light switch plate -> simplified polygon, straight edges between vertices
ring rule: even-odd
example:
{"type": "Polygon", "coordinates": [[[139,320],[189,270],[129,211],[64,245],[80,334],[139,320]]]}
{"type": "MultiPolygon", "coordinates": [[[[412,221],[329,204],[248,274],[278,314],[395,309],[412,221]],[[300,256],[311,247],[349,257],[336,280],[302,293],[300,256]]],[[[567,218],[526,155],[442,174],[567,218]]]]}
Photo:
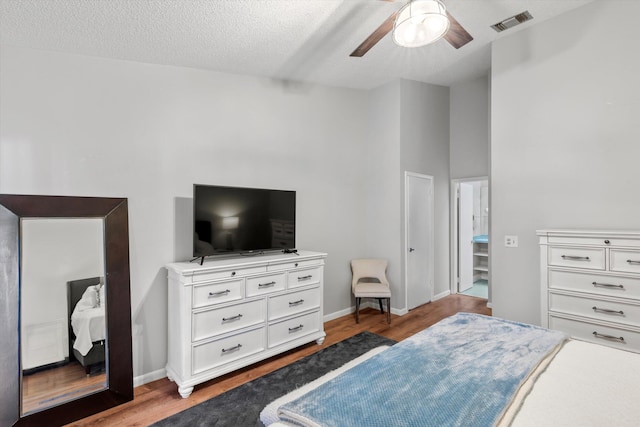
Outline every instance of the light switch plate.
{"type": "Polygon", "coordinates": [[[505,238],[505,247],[518,247],[518,236],[508,235],[506,235],[505,238]]]}

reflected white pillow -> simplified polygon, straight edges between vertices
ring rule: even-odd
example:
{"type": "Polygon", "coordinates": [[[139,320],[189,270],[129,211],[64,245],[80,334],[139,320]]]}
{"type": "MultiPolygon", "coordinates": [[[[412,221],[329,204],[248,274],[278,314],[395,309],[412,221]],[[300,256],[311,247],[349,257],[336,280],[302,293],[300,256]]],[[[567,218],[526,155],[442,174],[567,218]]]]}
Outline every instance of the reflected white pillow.
{"type": "Polygon", "coordinates": [[[84,292],[81,298],[76,305],[75,310],[81,311],[95,307],[97,303],[97,294],[94,286],[88,286],[84,292]]]}

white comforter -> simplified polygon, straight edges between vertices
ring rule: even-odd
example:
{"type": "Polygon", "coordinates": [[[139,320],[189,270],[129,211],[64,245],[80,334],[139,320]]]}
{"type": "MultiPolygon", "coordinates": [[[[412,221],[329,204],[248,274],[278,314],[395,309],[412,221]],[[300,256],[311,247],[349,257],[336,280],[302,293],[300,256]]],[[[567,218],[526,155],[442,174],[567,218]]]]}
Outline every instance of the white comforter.
{"type": "Polygon", "coordinates": [[[71,316],[71,325],[76,338],[73,348],[77,350],[81,355],[86,356],[93,346],[93,342],[104,340],[106,335],[105,314],[105,305],[96,303],[95,292],[92,285],[84,292],[83,296],[76,306],[71,316]]]}
{"type": "Polygon", "coordinates": [[[572,340],[565,344],[548,366],[531,387],[523,387],[512,407],[517,412],[511,425],[515,427],[562,426],[640,426],[640,354],[633,353],[583,341],[572,340]]]}

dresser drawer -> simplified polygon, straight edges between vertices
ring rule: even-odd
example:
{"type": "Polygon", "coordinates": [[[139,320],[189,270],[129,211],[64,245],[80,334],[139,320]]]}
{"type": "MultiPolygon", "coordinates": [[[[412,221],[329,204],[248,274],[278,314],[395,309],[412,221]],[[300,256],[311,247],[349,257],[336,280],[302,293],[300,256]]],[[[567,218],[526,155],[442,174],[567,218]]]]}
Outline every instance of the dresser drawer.
{"type": "Polygon", "coordinates": [[[625,298],[640,299],[640,278],[621,277],[591,273],[554,270],[549,270],[549,288],[554,289],[560,289],[591,293],[606,296],[611,296],[625,298]]]}
{"type": "Polygon", "coordinates": [[[293,259],[293,260],[287,262],[270,265],[268,267],[269,271],[282,270],[289,270],[299,268],[303,268],[321,265],[322,261],[321,259],[303,260],[297,260],[293,259]]]}
{"type": "Polygon", "coordinates": [[[617,247],[640,247],[640,239],[622,238],[611,238],[603,234],[602,237],[570,237],[548,236],[548,244],[582,245],[617,247]]]}
{"type": "Polygon", "coordinates": [[[191,277],[193,283],[230,278],[241,277],[253,274],[258,274],[266,271],[266,266],[258,266],[256,267],[248,267],[236,269],[228,269],[220,271],[211,271],[197,272],[191,277]]]}
{"type": "Polygon", "coordinates": [[[308,289],[282,295],[275,296],[269,298],[268,305],[269,320],[274,320],[319,307],[322,296],[320,292],[320,288],[316,288],[308,289]]]}
{"type": "Polygon", "coordinates": [[[548,251],[548,257],[549,265],[599,270],[605,270],[605,248],[582,248],[553,246],[549,246],[548,251]]]}
{"type": "Polygon", "coordinates": [[[198,285],[193,285],[193,308],[198,308],[219,303],[242,299],[243,295],[243,279],[234,279],[234,280],[198,285]]]}
{"type": "Polygon", "coordinates": [[[260,328],[222,339],[209,342],[193,346],[192,357],[192,374],[194,375],[202,372],[262,351],[265,349],[265,339],[264,328],[260,328]]]}
{"type": "Polygon", "coordinates": [[[319,283],[321,278],[321,273],[322,271],[320,267],[311,268],[293,271],[288,273],[288,277],[287,282],[289,288],[293,288],[297,287],[310,285],[319,283]]]}
{"type": "Polygon", "coordinates": [[[277,274],[273,274],[247,278],[246,289],[247,297],[280,291],[285,289],[285,277],[284,273],[279,273],[277,274]]]}
{"type": "Polygon", "coordinates": [[[318,311],[270,325],[268,331],[268,339],[269,347],[273,347],[282,344],[286,342],[291,341],[320,330],[320,315],[318,311]]]}
{"type": "Polygon", "coordinates": [[[594,298],[550,293],[549,302],[549,310],[566,313],[613,322],[640,326],[640,306],[610,301],[604,301],[594,298]]]}
{"type": "Polygon", "coordinates": [[[636,273],[640,274],[640,251],[628,250],[610,249],[610,270],[618,272],[636,273]]]}
{"type": "Polygon", "coordinates": [[[586,341],[609,346],[625,350],[640,352],[640,333],[616,327],[604,326],[595,322],[589,322],[572,320],[549,315],[549,328],[565,332],[575,338],[586,341]]]}
{"type": "Polygon", "coordinates": [[[263,299],[252,301],[193,313],[192,332],[192,339],[194,342],[231,331],[265,322],[265,304],[263,299]]]}

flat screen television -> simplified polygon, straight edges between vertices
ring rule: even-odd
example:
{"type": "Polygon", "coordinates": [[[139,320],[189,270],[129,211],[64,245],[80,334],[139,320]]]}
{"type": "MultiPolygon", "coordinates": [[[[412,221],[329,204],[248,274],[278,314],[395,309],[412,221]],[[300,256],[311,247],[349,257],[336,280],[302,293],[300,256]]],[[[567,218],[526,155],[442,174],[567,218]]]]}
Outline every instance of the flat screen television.
{"type": "Polygon", "coordinates": [[[274,250],[287,250],[295,248],[296,191],[220,186],[194,184],[193,201],[194,218],[193,223],[193,256],[197,258],[215,255],[249,252],[258,252],[274,250]]]}

